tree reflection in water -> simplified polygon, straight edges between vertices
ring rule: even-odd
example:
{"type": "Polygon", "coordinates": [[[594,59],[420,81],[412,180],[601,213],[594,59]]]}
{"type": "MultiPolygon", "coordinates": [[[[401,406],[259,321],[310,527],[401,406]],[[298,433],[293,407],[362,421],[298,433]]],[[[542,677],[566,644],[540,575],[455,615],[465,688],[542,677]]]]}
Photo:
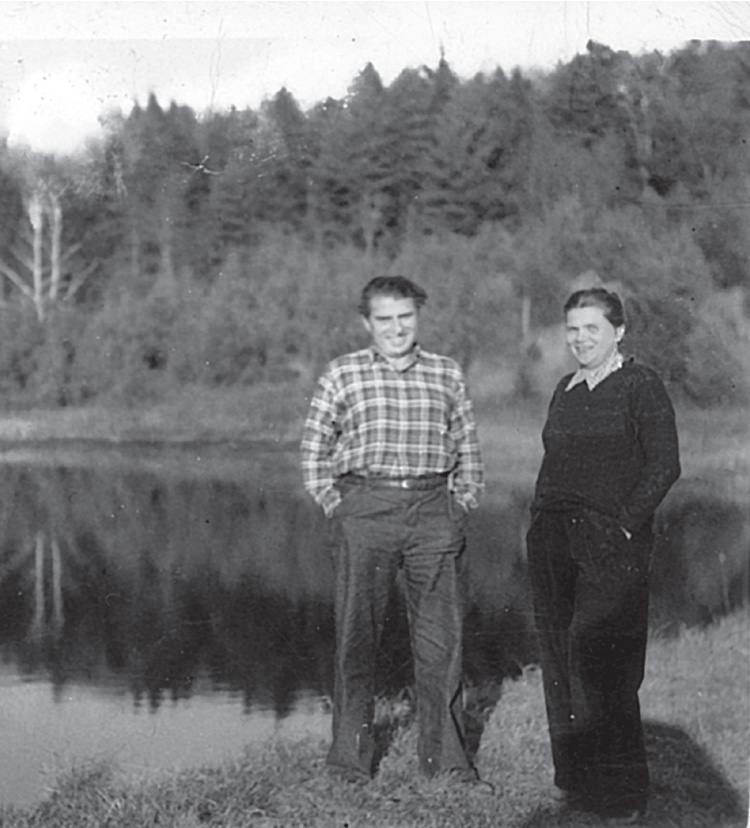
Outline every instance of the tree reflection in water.
{"type": "MultiPolygon", "coordinates": [[[[48,468],[7,465],[0,469],[0,619],[0,654],[22,677],[46,677],[60,694],[67,683],[128,687],[136,704],[157,710],[164,699],[181,700],[196,692],[229,691],[242,695],[246,710],[265,708],[283,718],[303,695],[325,697],[331,693],[333,651],[332,580],[325,522],[303,495],[293,471],[270,482],[248,470],[247,480],[187,479],[151,471],[105,471],[95,468],[48,468]]],[[[482,507],[473,517],[470,532],[470,597],[466,627],[466,675],[476,697],[495,696],[504,677],[518,674],[535,656],[523,547],[530,491],[490,489],[482,507]]],[[[659,625],[700,622],[744,599],[747,581],[747,517],[730,502],[699,498],[699,510],[687,490],[664,507],[657,546],[653,614],[659,625]],[[705,554],[696,563],[688,552],[710,536],[717,563],[713,567],[705,554]]],[[[394,695],[411,682],[411,663],[402,601],[395,595],[379,658],[380,692],[394,695]]]]}
{"type": "Polygon", "coordinates": [[[70,682],[110,685],[115,681],[131,687],[136,703],[146,700],[155,709],[166,695],[174,700],[189,696],[197,681],[204,687],[242,692],[247,706],[268,706],[283,716],[300,692],[327,694],[332,620],[329,606],[330,574],[315,517],[300,498],[262,493],[234,482],[177,481],[146,474],[107,474],[85,469],[31,469],[3,468],[0,604],[3,608],[0,637],[4,659],[15,664],[22,675],[46,673],[58,689],[70,682]]]}

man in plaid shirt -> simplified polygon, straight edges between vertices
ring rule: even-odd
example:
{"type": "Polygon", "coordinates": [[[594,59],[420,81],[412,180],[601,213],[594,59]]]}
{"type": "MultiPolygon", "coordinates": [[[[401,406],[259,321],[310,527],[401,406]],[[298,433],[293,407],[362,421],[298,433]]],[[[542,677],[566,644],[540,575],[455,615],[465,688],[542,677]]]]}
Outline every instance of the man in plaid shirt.
{"type": "Polygon", "coordinates": [[[311,402],[301,445],[304,486],[332,521],[334,541],[336,640],[333,741],[326,761],[331,772],[350,780],[369,779],[373,773],[373,724],[376,652],[384,624],[387,603],[399,568],[403,571],[418,704],[420,769],[429,776],[443,773],[456,780],[477,783],[479,779],[465,751],[462,727],[462,600],[466,519],[482,486],[483,469],[473,414],[462,370],[454,360],[423,351],[416,342],[420,308],[426,300],[426,292],[405,277],[375,277],[364,289],[359,310],[371,339],[370,347],[332,360],[320,379],[311,402]]]}

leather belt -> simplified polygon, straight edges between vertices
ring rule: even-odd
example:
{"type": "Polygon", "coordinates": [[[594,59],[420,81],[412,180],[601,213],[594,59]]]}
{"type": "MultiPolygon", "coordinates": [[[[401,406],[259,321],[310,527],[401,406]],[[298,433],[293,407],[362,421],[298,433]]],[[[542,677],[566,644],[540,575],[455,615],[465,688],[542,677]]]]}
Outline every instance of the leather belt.
{"type": "Polygon", "coordinates": [[[370,477],[354,474],[347,474],[341,477],[341,482],[376,488],[397,488],[409,490],[426,490],[439,488],[447,484],[447,475],[439,474],[432,474],[419,477],[396,478],[370,477]]]}

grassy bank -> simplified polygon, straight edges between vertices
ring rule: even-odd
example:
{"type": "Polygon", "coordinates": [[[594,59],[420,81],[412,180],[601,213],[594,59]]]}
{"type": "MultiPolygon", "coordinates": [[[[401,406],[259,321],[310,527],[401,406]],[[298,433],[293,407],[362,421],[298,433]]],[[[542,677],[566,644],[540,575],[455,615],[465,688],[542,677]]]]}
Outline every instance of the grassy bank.
{"type": "MultiPolygon", "coordinates": [[[[60,780],[44,802],[29,810],[0,809],[0,823],[5,828],[108,826],[112,828],[155,825],[185,828],[204,826],[275,828],[442,828],[500,826],[570,828],[600,825],[597,818],[560,811],[550,798],[552,771],[544,715],[540,674],[531,668],[518,680],[507,682],[484,727],[476,760],[483,777],[497,786],[494,797],[417,776],[414,729],[408,705],[382,705],[380,712],[381,737],[390,744],[376,779],[362,787],[329,779],[322,765],[327,745],[324,740],[273,741],[249,746],[244,758],[220,766],[140,777],[122,775],[114,765],[84,766],[60,780]]],[[[750,730],[748,618],[743,612],[702,631],[685,630],[677,639],[652,640],[642,698],[653,790],[649,812],[643,824],[668,828],[726,828],[746,825],[750,730]]]]}
{"type": "Polygon", "coordinates": [[[0,412],[0,442],[66,440],[88,439],[115,443],[150,442],[170,444],[227,441],[249,442],[259,440],[280,443],[297,438],[308,400],[298,386],[287,384],[259,384],[255,386],[213,390],[202,386],[190,387],[164,394],[159,400],[132,406],[114,403],[51,409],[33,408],[0,412]]]}
{"type": "MultiPolygon", "coordinates": [[[[309,402],[310,386],[309,382],[263,383],[247,387],[212,389],[200,386],[167,392],[157,401],[131,406],[115,403],[54,409],[31,408],[0,411],[0,444],[79,440],[93,440],[115,444],[146,443],[177,445],[192,443],[263,443],[280,446],[297,444],[309,402]]],[[[541,456],[540,434],[546,413],[547,401],[515,402],[485,387],[475,397],[475,407],[482,445],[490,465],[496,474],[510,475],[535,473],[541,456]]],[[[738,472],[750,472],[750,426],[746,409],[718,409],[709,410],[677,410],[682,454],[690,472],[695,462],[738,472]]]]}

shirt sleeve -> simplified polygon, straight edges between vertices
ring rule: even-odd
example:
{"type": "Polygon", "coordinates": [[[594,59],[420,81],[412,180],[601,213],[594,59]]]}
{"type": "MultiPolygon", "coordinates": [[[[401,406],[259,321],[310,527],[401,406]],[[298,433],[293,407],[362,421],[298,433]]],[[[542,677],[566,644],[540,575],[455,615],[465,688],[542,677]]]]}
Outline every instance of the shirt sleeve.
{"type": "Polygon", "coordinates": [[[623,505],[618,516],[622,527],[634,534],[655,511],[681,473],[675,414],[671,401],[661,380],[654,376],[643,382],[635,392],[633,412],[637,430],[637,438],[644,456],[644,467],[642,475],[623,505]]]}
{"type": "Polygon", "coordinates": [[[332,455],[338,433],[336,420],[335,387],[332,379],[328,374],[324,374],[319,381],[312,397],[308,415],[303,428],[303,434],[300,447],[303,482],[305,489],[322,508],[329,517],[342,498],[335,484],[332,455]]]}
{"type": "Polygon", "coordinates": [[[472,403],[468,395],[465,380],[462,374],[459,374],[456,390],[455,403],[450,422],[450,434],[457,448],[457,464],[451,478],[451,486],[454,497],[467,511],[477,507],[479,493],[483,486],[483,465],[472,403]]]}

